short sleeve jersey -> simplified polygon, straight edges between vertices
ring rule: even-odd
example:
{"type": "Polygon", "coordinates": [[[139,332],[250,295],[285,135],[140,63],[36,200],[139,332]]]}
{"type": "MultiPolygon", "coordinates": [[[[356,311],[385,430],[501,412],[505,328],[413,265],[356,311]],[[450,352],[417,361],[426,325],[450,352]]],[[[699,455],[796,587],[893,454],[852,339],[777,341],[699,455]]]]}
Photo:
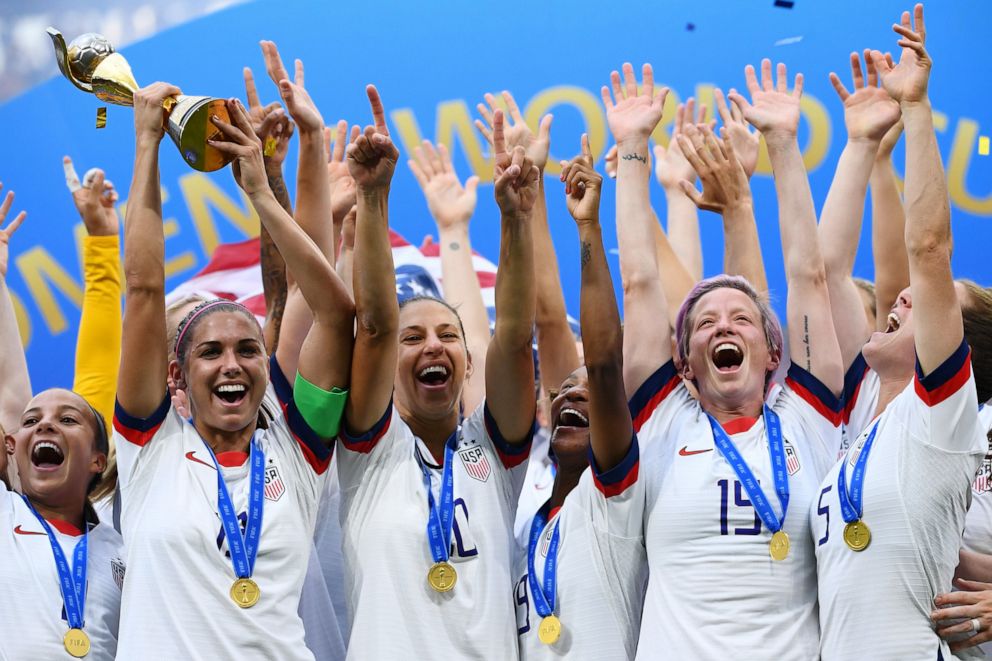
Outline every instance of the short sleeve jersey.
{"type": "MultiPolygon", "coordinates": [[[[258,604],[244,610],[233,601],[228,592],[236,578],[218,508],[217,472],[207,446],[194,427],[171,408],[168,396],[148,419],[134,419],[118,405],[114,421],[122,499],[122,531],[127,543],[128,579],[124,587],[119,658],[246,659],[313,659],[306,646],[298,606],[310,554],[318,500],[331,452],[307,425],[293,403],[291,388],[273,357],[271,365],[271,382],[263,399],[261,415],[267,425],[257,436],[265,455],[263,517],[259,547],[252,577],[262,592],[258,604]]],[[[242,453],[223,453],[216,458],[244,531],[250,481],[248,456],[242,453]]]]}
{"type": "Polygon", "coordinates": [[[952,658],[946,644],[934,632],[930,618],[935,595],[952,590],[951,579],[956,566],[972,482],[987,448],[985,432],[979,425],[976,394],[968,347],[963,343],[942,365],[925,377],[917,365],[917,376],[854,441],[845,458],[828,472],[809,511],[819,581],[821,652],[824,661],[852,659],[921,659],[952,658]],[[862,519],[871,531],[871,542],[865,550],[855,553],[843,540],[844,521],[838,498],[838,473],[843,463],[849,491],[851,474],[876,421],[877,428],[864,475],[862,519]]]}
{"type": "Polygon", "coordinates": [[[647,577],[647,562],[643,536],[644,488],[639,478],[639,450],[636,436],[625,459],[610,471],[600,472],[594,465],[584,472],[577,486],[569,493],[557,514],[547,521],[537,545],[534,565],[538,584],[543,585],[550,542],[556,525],[559,529],[555,612],[562,624],[562,633],[558,641],[550,645],[541,642],[538,635],[540,621],[529,579],[526,547],[518,555],[513,592],[517,610],[517,628],[521,659],[529,661],[562,659],[600,661],[632,659],[636,649],[647,577]]]}
{"type": "MultiPolygon", "coordinates": [[[[3,596],[0,600],[0,657],[11,661],[68,660],[74,658],[65,651],[63,638],[69,629],[52,548],[47,533],[19,495],[0,487],[0,584],[3,596]]],[[[98,661],[111,661],[116,657],[122,586],[125,572],[121,536],[107,523],[90,524],[87,545],[87,581],[83,629],[90,639],[91,649],[86,658],[98,661]]],[[[73,552],[82,534],[72,526],[59,521],[48,521],[69,563],[73,563],[73,552]]]]}
{"type": "Polygon", "coordinates": [[[434,561],[427,536],[428,504],[421,462],[427,467],[435,499],[439,499],[441,467],[390,404],[381,420],[360,438],[341,434],[337,459],[341,489],[341,513],[347,599],[351,623],[348,659],[450,658],[488,658],[498,649],[501,658],[514,659],[517,655],[514,607],[508,587],[512,584],[511,566],[514,550],[513,525],[517,500],[526,469],[530,440],[520,446],[506,443],[484,403],[460,425],[453,461],[453,520],[449,561],[457,571],[457,582],[451,592],[437,593],[427,583],[427,574],[434,561]]]}
{"type": "Polygon", "coordinates": [[[874,418],[878,402],[880,381],[877,373],[868,366],[862,354],[859,353],[845,375],[843,420],[841,428],[842,434],[837,459],[845,456],[851,444],[874,418]]]}
{"type": "MultiPolygon", "coordinates": [[[[818,638],[814,549],[809,537],[808,507],[816,498],[819,482],[833,460],[839,443],[841,402],[811,374],[793,364],[784,383],[768,404],[779,416],[784,443],[790,498],[784,529],[791,541],[791,551],[783,561],[772,560],[768,549],[772,533],[761,520],[733,469],[716,447],[708,417],[682,383],[671,360],[643,384],[630,400],[634,423],[642,449],[642,478],[646,483],[645,537],[650,574],[636,658],[653,659],[663,650],[667,659],[728,659],[745,653],[752,658],[809,660],[817,658],[818,638]]],[[[783,514],[775,493],[764,418],[734,418],[722,425],[755,475],[777,515],[783,514]]]]}

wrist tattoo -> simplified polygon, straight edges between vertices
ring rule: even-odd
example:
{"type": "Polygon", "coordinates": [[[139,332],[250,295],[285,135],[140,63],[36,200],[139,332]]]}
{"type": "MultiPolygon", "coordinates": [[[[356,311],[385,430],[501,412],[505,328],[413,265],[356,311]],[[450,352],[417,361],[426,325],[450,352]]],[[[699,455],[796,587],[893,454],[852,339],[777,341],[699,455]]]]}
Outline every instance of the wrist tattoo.
{"type": "Polygon", "coordinates": [[[460,245],[457,241],[453,241],[449,244],[449,248],[452,250],[458,250],[460,249],[460,245]]]}
{"type": "Polygon", "coordinates": [[[282,173],[272,174],[267,174],[268,183],[276,199],[283,208],[292,216],[293,211],[290,199],[282,173]]]}
{"type": "Polygon", "coordinates": [[[619,157],[623,160],[628,161],[637,161],[647,165],[647,157],[634,153],[626,154],[619,157]]]}
{"type": "Polygon", "coordinates": [[[591,259],[591,243],[584,241],[581,245],[581,266],[583,269],[587,266],[591,259]]]}

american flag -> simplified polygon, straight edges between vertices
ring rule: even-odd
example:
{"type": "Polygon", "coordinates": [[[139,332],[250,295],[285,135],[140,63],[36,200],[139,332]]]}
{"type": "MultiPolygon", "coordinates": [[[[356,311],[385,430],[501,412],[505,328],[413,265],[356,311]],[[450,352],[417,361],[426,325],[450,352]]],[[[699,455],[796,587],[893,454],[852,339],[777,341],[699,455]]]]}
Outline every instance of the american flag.
{"type": "Polygon", "coordinates": [[[483,448],[479,446],[473,446],[465,449],[459,450],[458,454],[462,461],[467,473],[476,480],[486,482],[491,472],[491,466],[483,448]]]}
{"type": "Polygon", "coordinates": [[[798,456],[794,448],[791,444],[786,443],[785,446],[786,464],[788,475],[794,475],[800,468],[800,464],[798,456]]]}

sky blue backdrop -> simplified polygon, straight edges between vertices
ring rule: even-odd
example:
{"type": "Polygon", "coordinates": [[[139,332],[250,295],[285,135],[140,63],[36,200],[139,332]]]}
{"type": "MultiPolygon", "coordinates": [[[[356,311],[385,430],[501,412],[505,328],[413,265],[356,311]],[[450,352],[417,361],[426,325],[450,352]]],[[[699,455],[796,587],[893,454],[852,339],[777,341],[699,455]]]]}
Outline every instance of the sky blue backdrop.
{"type": "MultiPolygon", "coordinates": [[[[484,92],[510,88],[523,108],[538,94],[561,85],[583,89],[595,100],[610,71],[625,61],[654,63],[657,78],[684,99],[701,84],[743,88],[743,66],[766,56],[785,61],[793,72],[805,72],[807,95],[821,103],[828,115],[813,127],[814,138],[829,145],[810,173],[818,210],[822,203],[845,137],[840,105],[826,77],[834,69],[848,81],[847,53],[867,46],[894,50],[896,38],[889,28],[906,4],[890,0],[826,3],[798,0],[792,10],[774,7],[772,0],[629,2],[618,5],[593,2],[415,3],[387,1],[372,10],[366,3],[310,3],[286,0],[245,4],[167,31],[123,51],[141,84],[167,79],[189,94],[242,95],[241,66],[254,68],[264,101],[278,98],[265,76],[258,39],[275,39],[287,61],[299,56],[306,64],[307,86],[329,124],[342,117],[354,123],[371,121],[363,90],[368,81],[378,84],[395,130],[398,109],[411,112],[422,135],[434,140],[440,104],[463,101],[471,113],[484,92]]],[[[79,299],[68,279],[81,282],[74,229],[78,221],[62,178],[61,155],[71,154],[81,174],[94,164],[104,167],[125,196],[133,155],[131,110],[110,106],[108,128],[94,129],[96,98],[82,93],[59,76],[0,107],[0,123],[6,127],[2,182],[17,193],[16,208],[29,210],[29,219],[14,239],[9,280],[21,310],[29,318],[28,357],[36,389],[70,384],[79,299]]],[[[990,283],[985,251],[992,234],[992,160],[977,155],[975,134],[988,134],[988,107],[992,97],[984,72],[992,5],[974,2],[933,2],[928,12],[928,45],[936,61],[930,94],[945,123],[938,134],[945,161],[958,167],[952,194],[956,238],[955,273],[990,283]]],[[[167,193],[168,257],[178,259],[168,284],[172,288],[204,264],[212,241],[198,232],[192,217],[199,215],[201,229],[213,225],[222,241],[242,239],[244,232],[226,219],[245,207],[229,171],[193,176],[167,139],[162,155],[162,181],[167,193]],[[196,204],[210,193],[222,203],[196,204]]],[[[574,228],[561,202],[562,186],[550,175],[547,182],[551,220],[569,310],[578,313],[578,252],[574,228]]],[[[402,162],[392,186],[391,223],[414,244],[434,229],[418,187],[402,162]]],[[[769,278],[779,309],[785,298],[772,178],[757,174],[753,186],[769,278]]],[[[498,255],[498,217],[490,185],[483,184],[472,228],[474,248],[493,259],[498,255]]],[[[553,106],[552,154],[560,159],[573,155],[586,122],[573,104],[553,106]]],[[[721,271],[722,239],[718,217],[701,214],[706,274],[721,271]]],[[[607,186],[603,204],[607,248],[615,248],[613,186],[607,186]]],[[[464,147],[465,135],[483,146],[478,135],[465,134],[453,147],[460,176],[471,174],[464,147]]],[[[856,265],[856,274],[871,278],[870,252],[865,242],[856,265]]],[[[605,113],[597,102],[586,113],[602,122],[605,113]]],[[[664,218],[664,195],[655,187],[655,206],[664,218]]],[[[800,143],[810,141],[810,125],[804,120],[800,143]]],[[[896,152],[897,169],[902,171],[902,146],[896,152]]]]}

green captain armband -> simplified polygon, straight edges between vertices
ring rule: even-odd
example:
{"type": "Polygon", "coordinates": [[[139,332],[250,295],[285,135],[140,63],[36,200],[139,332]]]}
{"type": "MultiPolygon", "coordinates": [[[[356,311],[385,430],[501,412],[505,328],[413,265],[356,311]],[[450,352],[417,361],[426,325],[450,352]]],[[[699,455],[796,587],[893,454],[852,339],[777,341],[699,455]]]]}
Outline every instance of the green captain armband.
{"type": "Polygon", "coordinates": [[[297,372],[293,393],[294,402],[304,420],[321,438],[328,439],[334,438],[338,435],[343,414],[349,391],[335,387],[330,391],[325,390],[309,382],[297,372]]]}

